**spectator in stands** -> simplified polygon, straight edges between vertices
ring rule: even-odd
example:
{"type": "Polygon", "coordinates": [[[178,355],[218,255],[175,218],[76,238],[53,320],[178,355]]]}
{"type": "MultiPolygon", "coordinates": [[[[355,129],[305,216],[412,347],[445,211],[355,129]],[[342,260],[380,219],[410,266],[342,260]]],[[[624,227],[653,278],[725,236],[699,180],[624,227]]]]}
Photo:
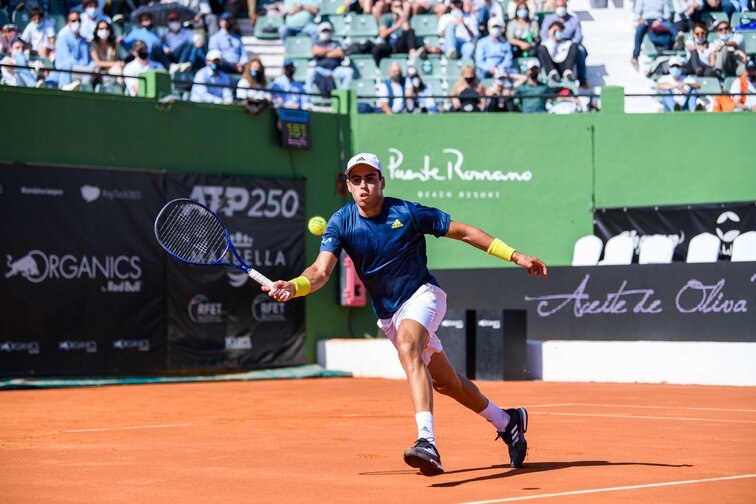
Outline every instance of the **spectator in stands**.
{"type": "Polygon", "coordinates": [[[739,10],[740,2],[736,0],[704,0],[703,12],[724,12],[729,20],[732,16],[732,14],[739,10]]]}
{"type": "Polygon", "coordinates": [[[45,18],[45,14],[42,8],[35,7],[30,10],[30,22],[25,28],[21,37],[30,48],[31,54],[36,54],[43,58],[48,58],[50,51],[54,48],[55,40],[54,23],[50,20],[45,18]]]}
{"type": "Polygon", "coordinates": [[[204,64],[204,60],[205,56],[202,52],[202,48],[197,46],[193,39],[193,32],[181,24],[179,15],[176,12],[172,11],[167,14],[167,23],[168,29],[162,37],[163,52],[169,61],[169,72],[172,74],[178,72],[187,72],[195,66],[199,67],[204,64]]]}
{"type": "Polygon", "coordinates": [[[716,25],[717,39],[711,43],[712,52],[714,55],[716,68],[722,75],[733,76],[742,75],[745,70],[745,65],[748,59],[745,50],[745,44],[743,35],[739,34],[733,34],[730,25],[729,21],[721,21],[716,25]]]}
{"type": "MultiPolygon", "coordinates": [[[[194,24],[198,27],[203,24],[208,36],[214,35],[218,30],[218,18],[212,9],[208,0],[171,0],[194,11],[197,14],[194,19],[194,24]]],[[[249,0],[255,3],[249,12],[254,13],[256,9],[256,4],[255,0],[249,0]]],[[[249,16],[252,20],[252,15],[249,16]]]]}
{"type": "MultiPolygon", "coordinates": [[[[124,62],[118,59],[118,50],[111,25],[105,20],[101,20],[97,24],[92,43],[90,45],[90,55],[95,67],[95,71],[103,71],[111,75],[122,75],[124,67],[124,62]]],[[[113,85],[117,82],[112,78],[103,78],[102,83],[108,85],[113,85]]]]}
{"type": "Polygon", "coordinates": [[[540,70],[540,61],[536,58],[529,58],[520,66],[525,73],[516,75],[513,84],[516,96],[520,97],[521,105],[521,110],[525,113],[546,113],[546,103],[549,96],[553,95],[553,90],[544,83],[539,80],[540,70]]]}
{"type": "Polygon", "coordinates": [[[143,13],[139,18],[139,25],[134,26],[130,32],[126,36],[123,41],[124,46],[130,49],[133,44],[138,40],[144,42],[152,59],[160,60],[164,58],[164,54],[162,48],[162,43],[159,37],[152,31],[153,21],[153,16],[149,13],[143,13]]]}
{"type": "Polygon", "coordinates": [[[219,31],[209,38],[208,47],[209,50],[219,50],[222,56],[222,68],[225,72],[236,73],[241,73],[245,65],[248,63],[249,59],[240,36],[234,31],[236,30],[235,21],[227,12],[220,16],[219,25],[219,31]]]}
{"type": "Polygon", "coordinates": [[[267,91],[267,80],[265,74],[265,68],[260,58],[253,58],[246,66],[237,87],[236,97],[240,100],[251,101],[261,101],[270,100],[270,95],[267,91]]]}
{"type": "Polygon", "coordinates": [[[309,36],[314,40],[317,35],[317,26],[314,22],[315,17],[319,12],[319,0],[284,0],[283,3],[285,14],[284,22],[279,29],[279,35],[281,39],[302,33],[309,36]]]}
{"type": "Polygon", "coordinates": [[[571,81],[575,79],[573,71],[577,60],[578,49],[576,44],[569,40],[564,38],[564,26],[560,21],[556,21],[549,27],[547,39],[537,48],[537,55],[542,67],[546,72],[549,79],[556,80],[566,79],[571,81]]]}
{"type": "Polygon", "coordinates": [[[222,59],[220,51],[216,49],[212,49],[207,52],[206,61],[206,66],[201,69],[196,73],[191,90],[190,100],[194,102],[204,103],[225,104],[229,104],[233,102],[233,94],[231,88],[231,82],[229,77],[222,69],[222,59]]]}
{"type": "Polygon", "coordinates": [[[2,27],[2,31],[0,34],[0,53],[10,53],[10,49],[14,39],[18,37],[20,32],[18,27],[14,24],[6,24],[2,27]]]}
{"type": "MultiPolygon", "coordinates": [[[[546,16],[542,23],[540,36],[541,40],[546,40],[548,29],[554,21],[559,21],[564,25],[563,36],[565,40],[569,40],[576,44],[578,49],[577,64],[577,78],[581,87],[587,88],[591,87],[587,81],[587,71],[586,64],[587,52],[582,42],[583,38],[580,19],[577,15],[568,11],[567,6],[567,0],[555,0],[555,9],[554,13],[546,16]]],[[[637,0],[636,5],[641,2],[649,0],[637,0]]]]}
{"type": "Polygon", "coordinates": [[[452,106],[455,111],[470,112],[477,112],[482,110],[485,104],[484,98],[486,94],[485,88],[478,80],[476,74],[476,69],[471,65],[465,65],[462,69],[460,77],[451,89],[450,95],[454,97],[452,100],[452,106]]]}
{"type": "Polygon", "coordinates": [[[507,19],[501,2],[497,0],[474,0],[473,5],[473,14],[477,17],[479,33],[481,35],[487,34],[487,25],[489,18],[494,17],[503,20],[507,19]]]}
{"type": "Polygon", "coordinates": [[[493,76],[497,67],[508,71],[513,66],[513,55],[512,48],[509,43],[505,40],[503,32],[503,23],[499,18],[491,17],[488,22],[488,29],[489,35],[480,39],[477,44],[475,52],[475,60],[478,78],[482,79],[493,76]]]}
{"type": "Polygon", "coordinates": [[[411,60],[415,59],[417,50],[419,46],[416,39],[414,31],[410,26],[409,21],[409,8],[405,8],[401,0],[393,0],[391,3],[391,12],[384,14],[381,18],[379,26],[379,35],[383,42],[373,46],[372,51],[376,63],[380,63],[381,59],[392,54],[399,54],[408,53],[411,60]]]}
{"type": "MultiPolygon", "coordinates": [[[[73,70],[92,71],[93,65],[89,49],[89,45],[79,34],[81,19],[79,12],[70,12],[67,17],[67,25],[60,30],[56,37],[55,50],[55,68],[63,70],[73,70]]],[[[91,82],[92,76],[72,74],[67,72],[60,72],[57,76],[58,86],[68,90],[77,88],[76,81],[91,82]]]]}
{"type": "MultiPolygon", "coordinates": [[[[31,87],[35,86],[37,80],[31,70],[26,68],[2,67],[3,84],[10,86],[31,87]]],[[[25,43],[22,39],[17,37],[10,46],[10,55],[3,58],[1,63],[21,67],[28,66],[28,61],[25,54],[25,43]]]]}
{"type": "Polygon", "coordinates": [[[406,91],[406,84],[401,65],[396,62],[392,62],[389,68],[389,74],[390,78],[381,83],[377,95],[379,98],[376,103],[380,110],[386,114],[394,114],[403,112],[407,110],[406,91]]]}
{"type": "Polygon", "coordinates": [[[438,37],[444,39],[444,48],[447,57],[453,59],[460,57],[464,60],[472,59],[475,48],[475,42],[478,36],[478,19],[472,14],[473,4],[472,0],[450,0],[451,10],[440,18],[438,24],[438,37]]]}
{"type": "Polygon", "coordinates": [[[644,36],[647,32],[650,40],[657,48],[672,49],[673,45],[677,39],[678,31],[674,24],[670,22],[670,8],[668,0],[637,0],[635,4],[634,13],[637,22],[635,36],[633,53],[631,63],[637,71],[638,67],[638,59],[644,36]]]}
{"type": "Polygon", "coordinates": [[[673,22],[678,32],[688,32],[693,30],[695,24],[701,22],[702,4],[705,0],[673,0],[672,3],[674,14],[673,22]]]}
{"type": "Polygon", "coordinates": [[[751,56],[747,62],[746,67],[746,72],[733,82],[730,88],[729,92],[735,94],[739,94],[739,96],[734,96],[730,97],[733,104],[733,111],[749,111],[756,112],[756,56],[751,56]]]}
{"type": "Polygon", "coordinates": [[[328,22],[322,22],[319,27],[318,41],[312,45],[312,54],[316,65],[308,68],[305,88],[308,93],[316,93],[315,85],[322,96],[329,96],[334,88],[347,89],[353,78],[353,68],[341,64],[344,57],[344,52],[338,41],[332,40],[333,26],[328,22]]]}
{"type": "Polygon", "coordinates": [[[149,70],[160,70],[165,71],[165,67],[161,64],[151,59],[147,46],[142,40],[136,40],[131,46],[131,54],[135,57],[132,61],[125,65],[123,69],[124,82],[126,87],[126,93],[132,96],[137,96],[140,88],[140,79],[134,78],[138,76],[142,73],[149,70]]]}
{"type": "Polygon", "coordinates": [[[685,76],[683,72],[684,63],[681,58],[674,56],[669,60],[669,74],[662,76],[657,83],[658,90],[665,92],[662,100],[664,112],[686,110],[692,112],[696,110],[696,98],[695,90],[700,88],[700,85],[693,76],[685,76]]]}
{"type": "MultiPolygon", "coordinates": [[[[393,12],[393,4],[395,0],[376,0],[373,4],[371,11],[378,21],[380,23],[385,14],[393,12]]],[[[409,1],[398,0],[403,4],[401,16],[409,19],[412,14],[411,6],[409,1]]]]}
{"type": "Polygon", "coordinates": [[[573,92],[567,88],[562,88],[557,93],[555,99],[548,112],[551,114],[561,115],[582,112],[582,107],[578,98],[574,96],[573,92]]]}
{"type": "Polygon", "coordinates": [[[94,33],[96,29],[98,22],[103,20],[112,23],[111,18],[101,13],[98,7],[98,0],[83,0],[82,6],[80,34],[86,41],[91,43],[94,38],[94,33]]]}
{"type": "Polygon", "coordinates": [[[714,53],[712,45],[708,42],[708,30],[704,23],[695,23],[693,30],[693,38],[685,41],[685,48],[687,56],[686,73],[690,75],[703,76],[718,76],[715,64],[716,57],[714,53]]]}
{"type": "Polygon", "coordinates": [[[419,113],[435,113],[439,111],[435,100],[433,97],[433,90],[424,83],[414,67],[409,67],[407,71],[408,76],[405,83],[406,107],[408,112],[419,113]]]}
{"type": "Polygon", "coordinates": [[[423,14],[435,14],[438,18],[445,14],[446,8],[445,2],[441,0],[412,0],[409,4],[411,8],[411,15],[413,16],[423,14]]]}
{"type": "Polygon", "coordinates": [[[305,94],[305,90],[302,82],[295,80],[294,76],[296,71],[294,60],[288,59],[284,61],[283,74],[276,78],[273,82],[271,88],[271,95],[275,104],[280,107],[292,109],[308,109],[311,105],[310,97],[305,94]],[[279,93],[274,92],[279,90],[279,93]]]}
{"type": "Polygon", "coordinates": [[[508,72],[502,69],[496,69],[494,76],[494,80],[490,88],[485,91],[488,98],[486,106],[486,111],[493,112],[513,112],[517,110],[514,100],[514,91],[512,87],[512,81],[508,72]]]}
{"type": "Polygon", "coordinates": [[[516,58],[533,56],[536,55],[536,47],[540,41],[540,30],[537,18],[531,16],[532,12],[525,0],[519,0],[516,4],[516,9],[515,16],[507,23],[506,30],[506,38],[513,50],[513,56],[516,58]]]}

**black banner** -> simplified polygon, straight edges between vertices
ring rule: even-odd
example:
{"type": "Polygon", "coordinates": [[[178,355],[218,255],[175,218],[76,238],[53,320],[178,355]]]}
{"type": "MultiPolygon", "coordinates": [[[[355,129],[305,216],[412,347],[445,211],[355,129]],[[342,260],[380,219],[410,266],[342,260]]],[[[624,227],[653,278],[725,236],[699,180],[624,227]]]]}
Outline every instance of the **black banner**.
{"type": "MultiPolygon", "coordinates": [[[[169,368],[173,370],[187,369],[244,368],[303,364],[305,360],[304,319],[304,300],[298,299],[285,303],[275,302],[260,290],[260,286],[240,271],[219,267],[193,266],[171,259],[168,264],[168,318],[169,368]]],[[[304,180],[296,180],[168,174],[166,199],[188,197],[207,205],[219,215],[226,225],[236,248],[246,262],[272,280],[296,277],[304,268],[304,180]]]]}
{"type": "Polygon", "coordinates": [[[668,235],[676,244],[673,261],[685,261],[689,240],[699,234],[705,232],[718,236],[721,241],[719,261],[728,261],[731,255],[733,241],[739,234],[756,230],[756,203],[752,202],[722,204],[617,208],[597,209],[594,214],[594,233],[606,243],[609,238],[624,233],[628,234],[634,239],[636,262],[638,254],[638,246],[645,237],[657,234],[668,235]]]}
{"type": "Polygon", "coordinates": [[[650,340],[657,341],[715,341],[756,342],[756,262],[721,262],[711,264],[672,263],[674,264],[582,267],[551,267],[547,279],[530,277],[520,268],[464,270],[435,270],[434,274],[448,294],[448,307],[458,309],[528,309],[527,328],[529,340],[593,340],[616,341],[650,340]]]}
{"type": "Polygon", "coordinates": [[[2,329],[0,333],[0,376],[71,374],[99,374],[151,372],[165,370],[165,260],[150,231],[155,214],[164,203],[162,175],[143,172],[6,165],[0,168],[0,248],[3,272],[0,276],[0,308],[2,312],[2,329]]]}

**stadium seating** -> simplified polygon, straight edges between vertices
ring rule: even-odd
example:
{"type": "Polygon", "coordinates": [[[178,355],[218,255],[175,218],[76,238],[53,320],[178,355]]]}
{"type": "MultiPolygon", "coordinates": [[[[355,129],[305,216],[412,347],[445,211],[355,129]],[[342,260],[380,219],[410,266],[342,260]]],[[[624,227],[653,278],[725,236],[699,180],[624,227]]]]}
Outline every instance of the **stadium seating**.
{"type": "Polygon", "coordinates": [[[756,231],[750,231],[739,235],[733,240],[731,262],[737,262],[756,261],[756,231]]]}
{"type": "Polygon", "coordinates": [[[278,28],[283,24],[283,16],[264,16],[258,18],[256,22],[254,34],[257,38],[265,40],[273,40],[279,38],[278,28]]]}
{"type": "Polygon", "coordinates": [[[333,27],[333,37],[337,39],[342,39],[348,36],[349,30],[344,16],[331,16],[328,20],[333,27]]]}
{"type": "Polygon", "coordinates": [[[697,90],[698,94],[716,94],[722,92],[720,81],[715,77],[697,77],[697,80],[701,87],[697,90]]]}
{"type": "Polygon", "coordinates": [[[690,240],[686,257],[686,262],[691,263],[710,263],[717,262],[719,254],[720,243],[720,239],[716,236],[710,233],[702,233],[695,236],[690,240]]]}
{"type": "Polygon", "coordinates": [[[351,15],[351,22],[349,25],[349,34],[352,38],[359,37],[377,37],[379,33],[377,21],[375,17],[371,15],[351,15]]]}
{"type": "Polygon", "coordinates": [[[745,17],[751,20],[756,20],[756,12],[735,12],[732,16],[730,22],[733,29],[740,25],[741,18],[745,17]]]}
{"type": "Polygon", "coordinates": [[[350,58],[351,62],[350,66],[355,70],[354,79],[375,79],[376,77],[377,66],[372,55],[352,55],[350,58]]]}
{"type": "Polygon", "coordinates": [[[613,237],[608,240],[605,246],[604,255],[604,259],[599,262],[599,265],[627,265],[632,263],[633,255],[633,241],[631,237],[625,234],[621,234],[613,237]]]}
{"type": "Polygon", "coordinates": [[[312,45],[310,37],[304,36],[293,36],[291,37],[287,37],[285,41],[285,58],[310,58],[312,55],[312,51],[311,47],[312,45]]]}
{"type": "Polygon", "coordinates": [[[426,14],[424,15],[417,15],[412,17],[410,23],[411,28],[413,29],[417,37],[434,36],[438,36],[438,17],[432,14],[426,14]]]}
{"type": "Polygon", "coordinates": [[[345,4],[342,0],[321,0],[319,7],[319,13],[323,16],[333,16],[338,14],[337,10],[345,4]]]}
{"type": "Polygon", "coordinates": [[[646,238],[640,242],[639,259],[639,264],[666,264],[671,263],[675,246],[674,241],[665,235],[656,234],[646,238]]]}
{"type": "Polygon", "coordinates": [[[576,241],[573,249],[572,266],[594,266],[598,264],[603,247],[601,239],[594,235],[587,235],[580,238],[576,241]]]}

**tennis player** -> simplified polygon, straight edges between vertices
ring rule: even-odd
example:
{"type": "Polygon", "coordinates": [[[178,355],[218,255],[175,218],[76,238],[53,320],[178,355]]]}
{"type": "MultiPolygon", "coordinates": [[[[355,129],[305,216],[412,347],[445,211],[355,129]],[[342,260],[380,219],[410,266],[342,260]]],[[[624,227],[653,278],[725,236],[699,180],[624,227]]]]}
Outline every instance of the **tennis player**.
{"type": "Polygon", "coordinates": [[[436,332],[446,312],[446,294],[428,270],[424,235],[429,234],[463,241],[490,254],[523,267],[533,276],[547,276],[547,266],[540,260],[519,252],[475,227],[453,221],[443,211],[383,195],[385,182],[380,161],[375,154],[363,153],[350,158],[346,168],[347,186],[354,200],[343,207],[331,217],[323,234],[318,258],[300,276],[289,281],[275,281],[270,288],[262,287],[274,299],[281,301],[304,296],[321,288],[331,276],[342,248],[347,252],[372,298],[379,325],[397,349],[399,358],[407,377],[418,430],[418,440],[404,451],[404,461],[425,475],[440,475],[444,471],[434,435],[433,406],[433,390],[451,397],[490,422],[507,445],[511,467],[522,467],[528,446],[524,436],[529,416],[524,408],[502,409],[485,397],[471,381],[455,372],[444,351],[436,332]]]}

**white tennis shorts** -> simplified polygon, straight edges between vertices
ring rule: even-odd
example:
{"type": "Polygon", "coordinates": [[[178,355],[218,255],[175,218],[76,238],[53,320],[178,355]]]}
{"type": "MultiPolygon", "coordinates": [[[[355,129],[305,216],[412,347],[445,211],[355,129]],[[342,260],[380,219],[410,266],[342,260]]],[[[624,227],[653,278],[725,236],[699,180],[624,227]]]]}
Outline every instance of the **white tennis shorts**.
{"type": "Polygon", "coordinates": [[[419,288],[394,314],[391,319],[378,319],[378,326],[396,347],[397,332],[402,322],[407,319],[413,320],[421,324],[429,333],[429,341],[422,354],[422,359],[427,367],[433,353],[441,352],[443,348],[436,332],[445,315],[447,307],[447,295],[441,288],[427,282],[419,288]]]}

